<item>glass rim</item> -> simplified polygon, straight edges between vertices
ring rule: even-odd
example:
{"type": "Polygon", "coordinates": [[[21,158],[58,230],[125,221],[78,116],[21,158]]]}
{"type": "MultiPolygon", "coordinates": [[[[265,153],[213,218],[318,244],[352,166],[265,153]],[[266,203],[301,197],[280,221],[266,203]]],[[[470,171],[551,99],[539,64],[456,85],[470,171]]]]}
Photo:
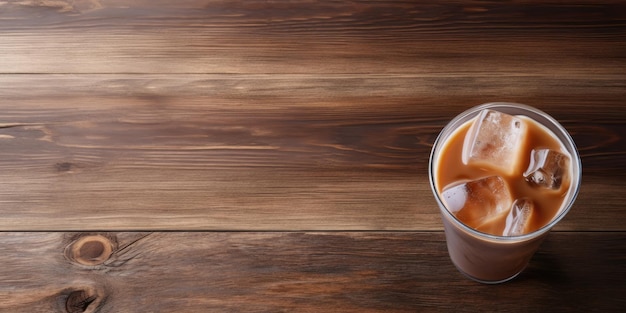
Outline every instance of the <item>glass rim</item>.
{"type": "Polygon", "coordinates": [[[474,106],[462,112],[449,121],[439,133],[433,144],[429,159],[428,171],[430,184],[431,188],[441,212],[462,229],[472,235],[496,241],[511,242],[518,242],[538,237],[546,233],[560,221],[563,219],[573,205],[578,195],[582,179],[582,165],[576,145],[568,132],[558,121],[548,114],[536,108],[525,104],[509,102],[490,102],[474,106]],[[434,168],[436,154],[441,147],[440,147],[452,133],[458,122],[469,117],[472,118],[484,109],[491,109],[498,110],[498,108],[512,108],[534,113],[544,118],[556,128],[560,134],[558,134],[547,125],[530,116],[527,116],[552,131],[566,148],[571,148],[570,154],[572,161],[572,175],[576,177],[576,181],[572,180],[568,194],[567,202],[562,205],[558,214],[550,220],[550,222],[533,232],[515,236],[509,236],[495,235],[479,231],[465,224],[447,209],[437,189],[435,182],[434,168]],[[449,133],[447,137],[443,138],[445,133],[449,133]]]}

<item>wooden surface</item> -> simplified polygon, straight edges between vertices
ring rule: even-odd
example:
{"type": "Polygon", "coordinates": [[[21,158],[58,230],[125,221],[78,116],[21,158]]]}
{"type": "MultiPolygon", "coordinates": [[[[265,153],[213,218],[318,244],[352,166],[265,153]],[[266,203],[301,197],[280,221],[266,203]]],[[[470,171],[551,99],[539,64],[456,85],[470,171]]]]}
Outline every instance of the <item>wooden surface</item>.
{"type": "Polygon", "coordinates": [[[3,282],[20,288],[5,288],[0,295],[0,310],[7,312],[64,312],[67,299],[73,294],[84,294],[80,298],[88,299],[87,312],[111,312],[375,312],[458,311],[514,311],[537,312],[549,308],[557,312],[615,311],[626,304],[623,296],[625,249],[626,235],[622,232],[556,232],[551,234],[526,270],[512,282],[496,286],[478,284],[461,276],[449,260],[443,234],[439,232],[325,232],[303,233],[275,232],[254,233],[194,232],[161,232],[157,233],[109,233],[103,234],[116,242],[117,252],[105,263],[93,266],[84,266],[68,259],[63,252],[77,237],[95,235],[83,233],[1,233],[2,253],[13,257],[4,259],[0,274],[7,277],[3,282]],[[15,271],[28,264],[29,270],[15,271]]]}
{"type": "Polygon", "coordinates": [[[0,1],[0,264],[0,312],[260,312],[571,311],[618,311],[626,305],[622,295],[626,291],[624,206],[626,182],[626,5],[621,1],[519,1],[389,2],[349,1],[28,1],[0,1]],[[472,106],[491,101],[523,102],[550,113],[570,131],[582,155],[583,179],[580,195],[570,213],[552,232],[520,278],[502,285],[484,286],[465,279],[449,261],[439,213],[428,184],[427,164],[431,146],[441,128],[455,115],[472,106]]]}

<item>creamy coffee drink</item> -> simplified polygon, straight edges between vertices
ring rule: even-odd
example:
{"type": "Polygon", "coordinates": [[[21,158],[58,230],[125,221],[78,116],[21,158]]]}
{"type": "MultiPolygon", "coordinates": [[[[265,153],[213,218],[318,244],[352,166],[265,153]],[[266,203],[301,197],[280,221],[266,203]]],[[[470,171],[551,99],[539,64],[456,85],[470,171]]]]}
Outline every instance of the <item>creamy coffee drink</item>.
{"type": "Polygon", "coordinates": [[[571,170],[569,154],[551,131],[526,116],[514,116],[487,109],[480,112],[477,117],[460,126],[444,143],[439,156],[438,166],[435,171],[438,192],[442,195],[447,208],[463,223],[479,231],[494,235],[513,236],[525,234],[536,230],[548,224],[561,208],[570,185],[571,170]]]}
{"type": "Polygon", "coordinates": [[[552,227],[566,215],[576,198],[580,184],[581,170],[580,159],[574,143],[565,129],[546,113],[525,105],[509,103],[491,103],[472,108],[454,118],[442,131],[435,142],[430,158],[429,171],[430,183],[441,212],[449,255],[455,266],[468,277],[483,283],[497,283],[509,280],[521,272],[552,227]]]}

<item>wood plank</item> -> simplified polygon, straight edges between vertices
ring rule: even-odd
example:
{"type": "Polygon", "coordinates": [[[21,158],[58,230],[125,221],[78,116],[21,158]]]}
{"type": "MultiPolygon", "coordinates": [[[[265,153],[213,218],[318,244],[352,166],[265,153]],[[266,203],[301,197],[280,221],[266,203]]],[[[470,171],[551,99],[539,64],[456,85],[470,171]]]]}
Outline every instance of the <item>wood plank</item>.
{"type": "Polygon", "coordinates": [[[596,72],[624,73],[626,6],[623,1],[512,1],[467,1],[444,4],[438,1],[303,1],[295,2],[265,1],[173,1],[59,0],[55,1],[13,0],[0,3],[0,72],[5,73],[365,73],[491,73],[497,76],[506,73],[550,73],[557,77],[578,76],[596,72]]]}
{"type": "Polygon", "coordinates": [[[624,188],[626,117],[622,101],[626,95],[623,76],[599,75],[584,79],[537,76],[515,76],[511,77],[429,75],[371,75],[366,78],[350,75],[195,75],[171,77],[164,75],[0,75],[0,203],[0,230],[441,230],[440,218],[427,179],[427,162],[433,140],[447,121],[463,110],[492,98],[532,104],[556,116],[572,133],[583,156],[584,178],[579,200],[568,217],[556,228],[562,230],[626,230],[619,216],[623,216],[624,188]]]}
{"type": "MultiPolygon", "coordinates": [[[[231,312],[404,312],[448,310],[457,311],[490,311],[496,308],[501,311],[549,311],[554,312],[593,311],[612,312],[621,310],[626,303],[622,295],[626,291],[624,263],[626,232],[580,233],[559,232],[550,234],[525,271],[513,281],[497,286],[482,285],[467,279],[456,270],[449,260],[442,232],[390,233],[198,233],[132,233],[0,233],[0,310],[8,312],[204,312],[208,311],[231,312]],[[72,258],[72,244],[88,236],[100,236],[112,243],[111,256],[92,265],[84,265],[72,258]],[[67,310],[67,301],[74,305],[67,310]]],[[[98,256],[103,250],[84,248],[84,256],[98,256]]]]}
{"type": "Polygon", "coordinates": [[[623,310],[625,237],[624,214],[626,112],[622,101],[626,96],[626,4],[622,1],[466,1],[443,4],[436,1],[343,1],[105,0],[0,0],[0,307],[0,312],[377,312],[454,311],[616,311],[623,310]],[[582,154],[584,175],[580,196],[568,216],[556,227],[523,274],[508,284],[487,287],[468,280],[456,271],[447,254],[439,215],[426,178],[428,152],[439,130],[452,117],[470,106],[495,100],[528,103],[553,114],[571,132],[582,154]],[[76,232],[6,232],[8,231],[80,231],[76,232]]]}

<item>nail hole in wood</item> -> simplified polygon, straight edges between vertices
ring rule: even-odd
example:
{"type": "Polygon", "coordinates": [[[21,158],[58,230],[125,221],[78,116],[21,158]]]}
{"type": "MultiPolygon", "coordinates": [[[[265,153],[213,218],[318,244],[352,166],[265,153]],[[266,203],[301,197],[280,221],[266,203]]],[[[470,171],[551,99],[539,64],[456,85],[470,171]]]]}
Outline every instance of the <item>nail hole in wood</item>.
{"type": "Polygon", "coordinates": [[[111,256],[113,252],[113,245],[109,239],[101,235],[91,235],[80,238],[71,244],[67,252],[70,259],[82,265],[93,266],[101,264],[108,260],[111,256]]]}

